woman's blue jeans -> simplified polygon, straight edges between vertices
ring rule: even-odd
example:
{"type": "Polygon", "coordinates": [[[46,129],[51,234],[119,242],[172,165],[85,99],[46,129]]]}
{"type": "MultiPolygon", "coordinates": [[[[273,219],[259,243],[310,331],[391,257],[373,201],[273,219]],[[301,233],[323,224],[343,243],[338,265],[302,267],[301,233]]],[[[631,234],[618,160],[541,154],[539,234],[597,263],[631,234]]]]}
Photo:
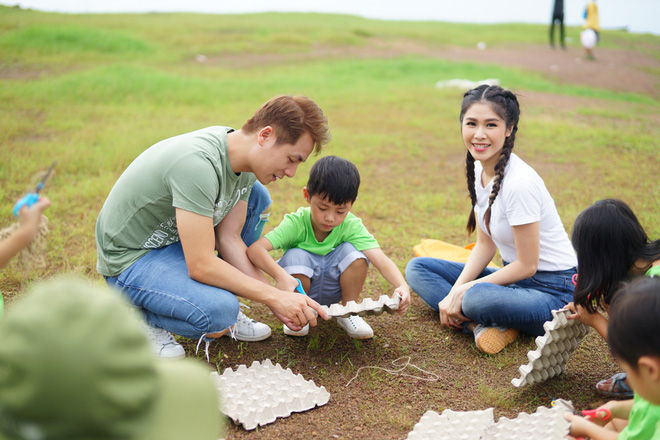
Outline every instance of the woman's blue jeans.
{"type": "MultiPolygon", "coordinates": [[[[544,335],[543,323],[552,319],[551,311],[559,309],[572,300],[574,287],[570,278],[576,273],[576,268],[567,270],[546,272],[538,271],[531,277],[510,285],[502,286],[490,283],[478,283],[466,291],[462,304],[462,314],[477,323],[487,326],[499,326],[516,329],[534,336],[544,335]]],[[[417,293],[424,302],[437,311],[439,302],[447,296],[466,264],[427,257],[419,257],[411,260],[405,270],[407,280],[413,291],[417,293]]],[[[493,273],[496,269],[486,268],[479,277],[493,273]]]]}
{"type": "MultiPolygon", "coordinates": [[[[213,333],[225,330],[236,322],[239,310],[239,304],[235,295],[229,291],[197,282],[189,277],[181,243],[177,242],[168,246],[151,251],[139,259],[117,277],[106,277],[107,284],[121,289],[131,302],[142,310],[148,324],[188,338],[197,339],[208,333],[213,333]]],[[[241,235],[242,239],[248,246],[260,237],[265,223],[268,219],[267,209],[272,203],[267,189],[261,183],[255,182],[249,199],[246,219],[241,235]]]]}

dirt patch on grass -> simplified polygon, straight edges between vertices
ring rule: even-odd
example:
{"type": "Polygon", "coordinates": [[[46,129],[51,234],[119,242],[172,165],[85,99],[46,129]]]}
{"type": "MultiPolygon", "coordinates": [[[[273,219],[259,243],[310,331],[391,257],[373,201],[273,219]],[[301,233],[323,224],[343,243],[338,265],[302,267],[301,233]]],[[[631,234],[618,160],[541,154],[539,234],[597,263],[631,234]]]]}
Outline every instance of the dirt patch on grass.
{"type": "MultiPolygon", "coordinates": [[[[519,68],[544,74],[549,78],[564,84],[576,84],[622,92],[645,94],[655,98],[660,98],[660,86],[657,75],[652,72],[660,70],[660,59],[640,52],[617,49],[599,48],[595,50],[596,60],[586,60],[583,48],[570,46],[565,49],[552,49],[545,45],[523,44],[500,45],[482,50],[477,48],[450,46],[431,46],[411,40],[399,39],[393,42],[373,37],[365,46],[347,47],[331,47],[323,45],[312,45],[308,51],[279,54],[225,54],[218,56],[205,56],[195,60],[210,65],[235,68],[291,63],[307,62],[311,60],[359,58],[389,58],[412,55],[483,64],[494,64],[519,68]]],[[[486,69],[482,79],[490,77],[486,69]]]]}

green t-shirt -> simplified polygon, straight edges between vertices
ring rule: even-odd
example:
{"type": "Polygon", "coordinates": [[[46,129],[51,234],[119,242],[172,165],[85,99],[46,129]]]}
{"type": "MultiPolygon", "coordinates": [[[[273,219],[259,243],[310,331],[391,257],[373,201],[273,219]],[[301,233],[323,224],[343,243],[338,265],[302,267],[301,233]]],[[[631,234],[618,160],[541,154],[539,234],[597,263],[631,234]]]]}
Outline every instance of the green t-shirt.
{"type": "Polygon", "coordinates": [[[340,244],[350,242],[359,251],[378,248],[379,246],[373,235],[369,233],[362,223],[361,219],[349,212],[344,221],[332,230],[326,239],[319,243],[315,237],[311,221],[311,211],[309,207],[301,207],[294,213],[286,214],[279,226],[265,236],[271,243],[274,249],[281,249],[285,251],[292,248],[299,248],[318,255],[326,255],[332,251],[340,244]]]}
{"type": "Polygon", "coordinates": [[[179,241],[174,208],[178,208],[211,218],[215,227],[240,200],[247,201],[256,177],[251,173],[236,174],[231,168],[227,154],[228,149],[227,134],[234,130],[228,127],[214,126],[164,140],[147,149],[131,163],[114,185],[99,215],[96,226],[97,254],[97,271],[106,276],[116,276],[152,249],[160,248],[179,241]]]}
{"type": "Polygon", "coordinates": [[[634,401],[629,418],[629,424],[619,435],[619,440],[660,440],[660,406],[652,404],[635,394],[634,401]]]}

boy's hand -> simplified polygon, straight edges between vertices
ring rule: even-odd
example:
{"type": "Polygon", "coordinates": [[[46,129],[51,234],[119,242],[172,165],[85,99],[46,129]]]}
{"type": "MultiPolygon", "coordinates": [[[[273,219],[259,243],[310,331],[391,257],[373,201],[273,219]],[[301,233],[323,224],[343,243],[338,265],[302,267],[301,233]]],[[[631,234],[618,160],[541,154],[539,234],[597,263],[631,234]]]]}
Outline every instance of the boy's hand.
{"type": "Polygon", "coordinates": [[[279,290],[288,291],[295,291],[298,285],[298,280],[290,275],[285,278],[277,279],[276,282],[276,286],[279,290]]]}
{"type": "Polygon", "coordinates": [[[395,295],[399,295],[401,299],[399,305],[399,309],[398,307],[397,313],[401,314],[405,314],[409,308],[410,302],[410,289],[406,284],[405,286],[401,286],[395,289],[394,292],[395,295]]]}
{"type": "Polygon", "coordinates": [[[569,433],[571,437],[568,438],[578,438],[586,436],[590,433],[593,423],[582,417],[568,412],[564,414],[564,419],[570,422],[570,429],[569,433]]]}
{"type": "Polygon", "coordinates": [[[308,323],[313,327],[317,325],[315,310],[321,318],[328,319],[327,312],[315,301],[307,296],[297,292],[287,291],[280,291],[269,301],[266,304],[277,317],[292,330],[296,331],[300,330],[308,323]]]}

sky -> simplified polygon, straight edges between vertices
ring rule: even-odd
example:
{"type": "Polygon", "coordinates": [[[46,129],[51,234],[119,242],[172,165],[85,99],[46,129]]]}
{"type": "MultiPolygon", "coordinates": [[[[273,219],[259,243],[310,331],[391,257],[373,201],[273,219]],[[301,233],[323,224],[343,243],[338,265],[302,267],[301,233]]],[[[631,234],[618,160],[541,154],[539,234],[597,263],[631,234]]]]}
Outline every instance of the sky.
{"type": "MultiPolygon", "coordinates": [[[[485,23],[521,22],[532,23],[549,23],[554,0],[411,0],[403,1],[381,0],[329,0],[324,1],[306,0],[243,0],[239,1],[217,0],[73,0],[20,0],[12,1],[0,0],[0,4],[13,5],[46,11],[72,13],[92,13],[125,12],[133,13],[152,12],[244,13],[277,11],[282,12],[315,12],[348,14],[387,20],[419,20],[485,23]]],[[[648,32],[660,35],[660,0],[597,0],[602,29],[617,29],[626,28],[632,32],[648,32]]],[[[586,0],[565,0],[565,24],[570,25],[581,25],[583,21],[582,15],[586,0]]]]}

